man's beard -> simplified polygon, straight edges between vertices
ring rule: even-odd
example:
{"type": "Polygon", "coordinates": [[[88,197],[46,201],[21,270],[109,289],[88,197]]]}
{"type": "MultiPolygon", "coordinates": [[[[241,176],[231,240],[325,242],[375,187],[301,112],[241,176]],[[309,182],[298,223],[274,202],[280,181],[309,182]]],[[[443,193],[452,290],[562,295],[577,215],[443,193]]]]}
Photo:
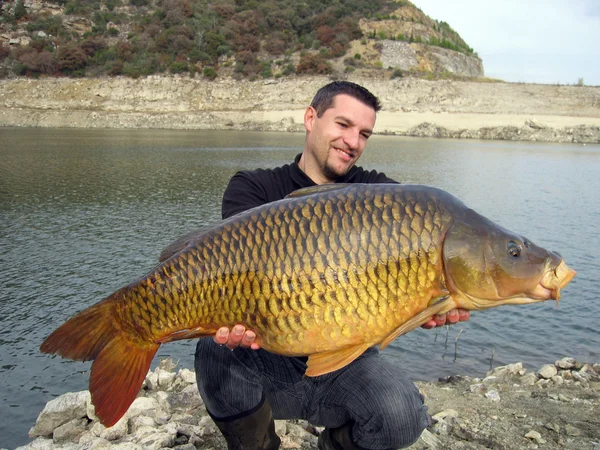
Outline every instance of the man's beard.
{"type": "Polygon", "coordinates": [[[325,175],[327,179],[335,180],[345,175],[346,175],[347,171],[342,172],[344,173],[339,173],[339,171],[337,171],[328,163],[326,163],[324,169],[324,175],[325,175]]]}

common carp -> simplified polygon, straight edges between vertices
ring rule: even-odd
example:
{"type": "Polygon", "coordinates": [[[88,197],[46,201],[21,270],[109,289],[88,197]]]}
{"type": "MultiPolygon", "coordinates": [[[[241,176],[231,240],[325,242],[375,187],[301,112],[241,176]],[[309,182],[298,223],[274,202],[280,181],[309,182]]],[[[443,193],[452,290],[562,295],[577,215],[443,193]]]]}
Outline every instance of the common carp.
{"type": "Polygon", "coordinates": [[[162,252],[159,265],[150,273],[74,316],[51,334],[41,345],[41,351],[77,360],[93,360],[89,387],[97,416],[106,427],[115,424],[135,399],[159,345],[170,341],[213,335],[219,327],[240,323],[255,331],[261,348],[287,356],[308,355],[306,376],[318,376],[346,366],[373,344],[385,348],[393,339],[419,326],[435,315],[457,308],[480,310],[506,304],[523,304],[560,298],[560,291],[575,275],[558,254],[548,251],[486,219],[443,190],[425,186],[386,184],[333,184],[304,189],[291,194],[288,198],[260,206],[232,217],[215,226],[181,238],[162,252]]]}

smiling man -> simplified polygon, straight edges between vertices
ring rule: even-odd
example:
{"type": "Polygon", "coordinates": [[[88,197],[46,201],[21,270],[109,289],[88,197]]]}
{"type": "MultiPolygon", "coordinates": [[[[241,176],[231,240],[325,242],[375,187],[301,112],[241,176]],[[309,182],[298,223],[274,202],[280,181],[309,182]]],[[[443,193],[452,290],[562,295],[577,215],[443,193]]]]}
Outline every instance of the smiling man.
{"type": "MultiPolygon", "coordinates": [[[[273,419],[304,419],[315,425],[326,427],[319,437],[318,445],[320,450],[395,449],[413,444],[430,421],[420,393],[399,367],[383,359],[376,348],[371,348],[353,362],[340,370],[316,377],[305,377],[306,358],[280,356],[263,350],[254,341],[256,334],[237,324],[231,331],[226,328],[220,329],[214,339],[200,339],[197,347],[195,367],[199,390],[209,413],[223,434],[230,450],[278,449],[281,439],[275,434],[273,419]]],[[[222,215],[226,218],[256,206],[281,199],[297,189],[328,183],[396,183],[382,173],[368,171],[355,165],[362,154],[375,125],[376,114],[381,108],[379,100],[364,87],[350,82],[332,82],[319,90],[304,115],[306,138],[304,151],[290,164],[277,168],[238,172],[230,181],[223,198],[222,215]]],[[[468,311],[454,311],[431,319],[423,327],[428,328],[469,319],[468,311]]]]}

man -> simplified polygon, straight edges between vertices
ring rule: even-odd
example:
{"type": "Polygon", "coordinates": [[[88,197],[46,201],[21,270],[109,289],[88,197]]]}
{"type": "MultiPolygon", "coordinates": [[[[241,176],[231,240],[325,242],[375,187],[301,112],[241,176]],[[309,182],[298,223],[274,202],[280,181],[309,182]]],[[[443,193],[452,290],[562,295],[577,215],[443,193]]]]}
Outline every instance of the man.
{"type": "MultiPolygon", "coordinates": [[[[305,377],[306,359],[280,356],[262,350],[254,341],[254,333],[237,324],[231,331],[226,328],[220,329],[214,339],[220,346],[214,344],[211,339],[200,339],[197,347],[195,365],[199,390],[209,413],[225,437],[229,449],[278,449],[280,441],[274,430],[274,419],[304,419],[326,429],[319,437],[319,450],[388,449],[408,446],[416,441],[430,421],[422,397],[415,386],[400,369],[383,359],[376,348],[371,348],[349,365],[337,371],[317,377],[305,377]]],[[[375,171],[367,171],[355,165],[373,131],[377,112],[381,107],[378,99],[362,86],[347,82],[332,82],[319,90],[304,115],[306,134],[305,149],[292,164],[273,169],[238,172],[231,180],[224,194],[222,214],[226,218],[250,208],[281,199],[297,189],[327,183],[391,183],[396,182],[375,171]]],[[[469,319],[468,311],[455,311],[433,318],[423,326],[427,328],[469,319]]]]}

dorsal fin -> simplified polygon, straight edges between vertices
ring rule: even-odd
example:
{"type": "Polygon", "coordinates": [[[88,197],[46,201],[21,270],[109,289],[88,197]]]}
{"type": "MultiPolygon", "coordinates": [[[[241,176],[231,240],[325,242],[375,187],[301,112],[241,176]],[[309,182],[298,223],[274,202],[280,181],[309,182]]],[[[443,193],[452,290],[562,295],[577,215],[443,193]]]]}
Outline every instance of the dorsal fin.
{"type": "Polygon", "coordinates": [[[304,188],[299,189],[287,195],[285,198],[295,198],[302,197],[314,194],[332,191],[344,189],[348,187],[354,185],[350,183],[328,183],[304,188]]]}
{"type": "Polygon", "coordinates": [[[189,243],[209,229],[209,227],[204,227],[190,232],[178,238],[170,244],[160,253],[159,258],[160,264],[173,256],[178,253],[186,247],[189,243]]]}

